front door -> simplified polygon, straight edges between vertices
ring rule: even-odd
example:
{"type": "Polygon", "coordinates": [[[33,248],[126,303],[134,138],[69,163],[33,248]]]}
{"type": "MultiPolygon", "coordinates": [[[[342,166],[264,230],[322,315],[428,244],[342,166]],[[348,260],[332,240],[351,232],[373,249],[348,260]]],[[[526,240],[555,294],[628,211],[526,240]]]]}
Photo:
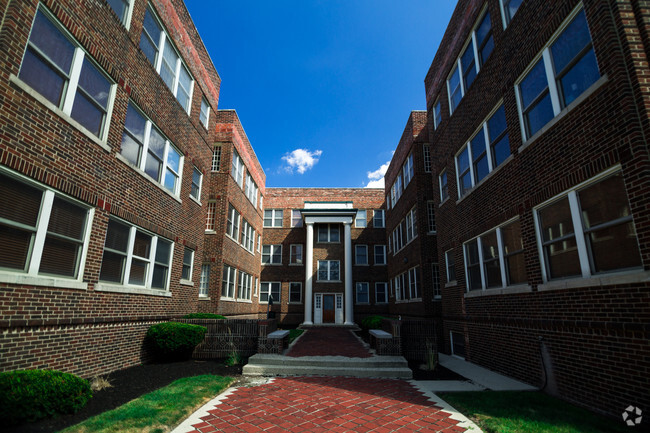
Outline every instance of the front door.
{"type": "Polygon", "coordinates": [[[335,323],[335,295],[331,294],[323,294],[323,323],[335,323]]]}

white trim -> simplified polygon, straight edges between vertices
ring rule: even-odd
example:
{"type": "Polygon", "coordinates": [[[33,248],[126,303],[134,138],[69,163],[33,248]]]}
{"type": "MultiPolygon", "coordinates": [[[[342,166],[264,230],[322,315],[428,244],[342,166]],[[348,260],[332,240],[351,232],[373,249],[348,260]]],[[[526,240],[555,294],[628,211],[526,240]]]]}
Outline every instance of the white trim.
{"type": "Polygon", "coordinates": [[[147,295],[163,297],[172,297],[172,294],[170,290],[165,291],[157,289],[153,289],[149,288],[126,285],[114,284],[102,282],[99,282],[94,285],[94,290],[100,292],[130,293],[131,294],[147,295]]]}

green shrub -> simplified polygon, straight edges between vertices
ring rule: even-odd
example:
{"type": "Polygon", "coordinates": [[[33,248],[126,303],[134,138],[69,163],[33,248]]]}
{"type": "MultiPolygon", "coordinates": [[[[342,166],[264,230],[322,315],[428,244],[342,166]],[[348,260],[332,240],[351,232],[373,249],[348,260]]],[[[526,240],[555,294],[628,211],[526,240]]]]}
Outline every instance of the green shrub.
{"type": "Polygon", "coordinates": [[[75,375],[58,371],[48,370],[23,370],[0,373],[0,424],[17,424],[28,421],[34,421],[60,414],[74,413],[84,406],[91,397],[92,393],[89,382],[75,375]]]}
{"type": "Polygon", "coordinates": [[[362,319],[361,324],[362,329],[367,329],[365,330],[374,329],[380,329],[382,320],[386,318],[385,317],[377,315],[372,315],[374,316],[369,316],[362,319]]]}
{"type": "Polygon", "coordinates": [[[157,356],[166,360],[174,360],[178,359],[189,358],[194,349],[204,338],[206,332],[206,328],[202,326],[175,322],[167,322],[154,325],[149,328],[146,336],[157,356]]]}
{"type": "Polygon", "coordinates": [[[218,314],[208,313],[191,313],[184,316],[183,317],[183,318],[188,319],[226,319],[226,317],[218,314]]]}

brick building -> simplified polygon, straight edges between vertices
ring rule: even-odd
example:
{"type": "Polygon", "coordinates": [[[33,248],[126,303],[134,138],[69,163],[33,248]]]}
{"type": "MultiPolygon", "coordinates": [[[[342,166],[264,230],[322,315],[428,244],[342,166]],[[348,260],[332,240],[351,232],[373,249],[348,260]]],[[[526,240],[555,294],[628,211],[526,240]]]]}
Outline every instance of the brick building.
{"type": "Polygon", "coordinates": [[[385,213],[383,191],[379,189],[315,188],[267,188],[265,198],[261,280],[259,301],[261,310],[267,311],[269,295],[274,299],[273,308],[282,324],[350,324],[369,314],[386,314],[388,310],[388,283],[386,267],[385,213]]]}
{"type": "Polygon", "coordinates": [[[650,408],[650,334],[650,241],[649,206],[650,164],[647,139],[649,128],[648,10],[635,0],[617,2],[564,0],[552,1],[460,0],[425,80],[436,206],[437,243],[442,272],[442,306],[445,351],[543,388],[568,400],[617,416],[629,405],[650,408]]]}

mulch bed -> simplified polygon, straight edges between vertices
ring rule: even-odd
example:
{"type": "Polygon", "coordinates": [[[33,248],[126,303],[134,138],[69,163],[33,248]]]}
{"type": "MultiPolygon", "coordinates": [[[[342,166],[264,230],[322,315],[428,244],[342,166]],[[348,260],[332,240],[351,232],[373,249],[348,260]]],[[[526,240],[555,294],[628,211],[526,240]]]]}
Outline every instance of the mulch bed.
{"type": "Polygon", "coordinates": [[[177,379],[185,377],[207,374],[235,377],[241,375],[242,365],[229,367],[224,365],[222,361],[205,360],[207,361],[190,360],[178,362],[140,365],[114,372],[108,375],[108,379],[112,387],[95,392],[86,406],[76,413],[43,420],[37,422],[11,427],[4,427],[0,428],[5,433],[45,433],[54,432],[83,421],[88,418],[115,408],[136,398],[165,386],[177,379]]]}

